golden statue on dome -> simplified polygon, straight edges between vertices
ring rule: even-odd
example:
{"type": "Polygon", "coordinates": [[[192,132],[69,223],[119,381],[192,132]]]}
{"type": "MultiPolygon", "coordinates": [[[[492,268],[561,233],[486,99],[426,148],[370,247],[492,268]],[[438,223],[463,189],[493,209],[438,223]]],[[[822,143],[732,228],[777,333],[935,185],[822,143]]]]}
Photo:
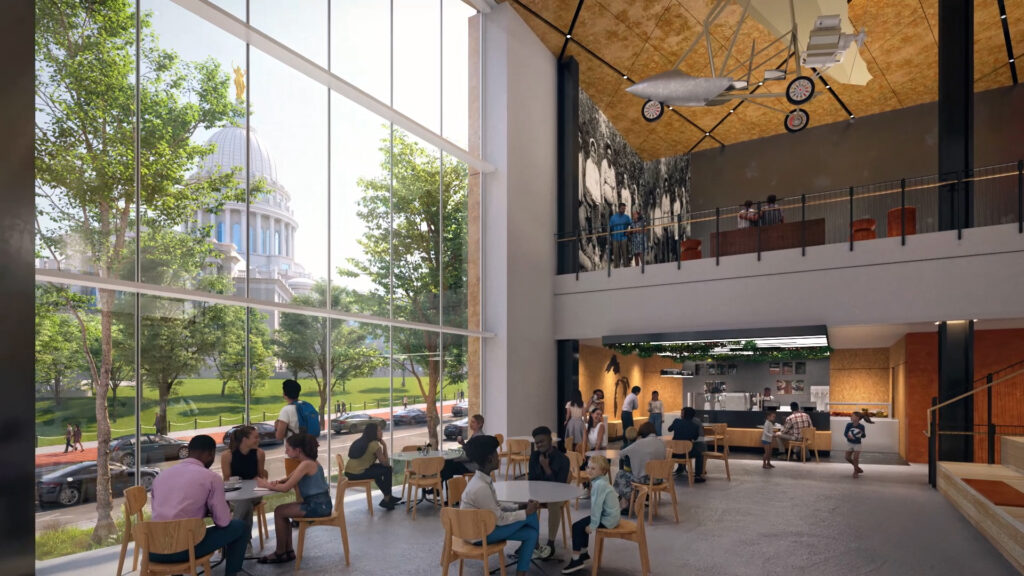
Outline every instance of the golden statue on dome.
{"type": "Polygon", "coordinates": [[[236,65],[233,67],[234,77],[234,84],[236,91],[236,100],[240,101],[244,100],[245,90],[245,71],[240,66],[236,65]]]}

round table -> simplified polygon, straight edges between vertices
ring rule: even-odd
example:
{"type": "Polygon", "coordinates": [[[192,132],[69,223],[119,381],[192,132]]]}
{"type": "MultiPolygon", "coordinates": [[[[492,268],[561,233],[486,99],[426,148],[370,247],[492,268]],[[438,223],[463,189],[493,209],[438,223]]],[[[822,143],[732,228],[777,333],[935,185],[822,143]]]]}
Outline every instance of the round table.
{"type": "Polygon", "coordinates": [[[523,503],[533,500],[543,503],[563,502],[581,497],[583,492],[579,486],[569,484],[545,481],[513,480],[514,481],[497,482],[493,484],[496,496],[499,501],[523,503]]]}
{"type": "MultiPolygon", "coordinates": [[[[516,436],[514,437],[510,437],[506,438],[506,441],[511,440],[524,440],[530,442],[532,445],[534,442],[534,436],[516,436]]],[[[551,438],[553,443],[557,443],[560,439],[557,435],[552,434],[551,438]]]]}
{"type": "Polygon", "coordinates": [[[391,460],[409,461],[421,458],[432,457],[440,457],[446,460],[453,460],[464,456],[463,450],[446,450],[444,451],[426,451],[422,452],[416,451],[402,452],[398,452],[391,455],[391,460]]]}
{"type": "Polygon", "coordinates": [[[242,480],[240,489],[225,492],[225,499],[228,501],[235,501],[253,499],[275,493],[271,490],[261,489],[257,488],[256,481],[254,478],[253,480],[242,480]]]}

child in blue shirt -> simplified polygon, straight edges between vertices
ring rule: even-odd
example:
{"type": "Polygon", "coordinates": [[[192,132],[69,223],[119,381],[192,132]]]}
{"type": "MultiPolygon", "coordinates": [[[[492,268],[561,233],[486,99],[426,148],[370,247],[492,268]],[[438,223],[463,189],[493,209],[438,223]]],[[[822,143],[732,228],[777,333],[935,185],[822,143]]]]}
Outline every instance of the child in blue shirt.
{"type": "Polygon", "coordinates": [[[869,423],[873,423],[869,415],[864,414],[860,412],[853,412],[851,415],[851,421],[845,426],[844,435],[848,444],[848,449],[844,458],[854,466],[853,478],[857,478],[863,471],[859,466],[859,459],[862,446],[862,440],[866,437],[865,428],[861,421],[869,423]]]}
{"type": "Polygon", "coordinates": [[[562,574],[569,574],[582,570],[590,558],[587,549],[590,534],[594,533],[599,528],[613,528],[619,525],[620,513],[618,497],[616,492],[607,480],[610,467],[608,460],[602,456],[596,455],[590,458],[586,471],[591,480],[591,515],[573,523],[572,530],[572,558],[569,564],[562,570],[562,574]]]}

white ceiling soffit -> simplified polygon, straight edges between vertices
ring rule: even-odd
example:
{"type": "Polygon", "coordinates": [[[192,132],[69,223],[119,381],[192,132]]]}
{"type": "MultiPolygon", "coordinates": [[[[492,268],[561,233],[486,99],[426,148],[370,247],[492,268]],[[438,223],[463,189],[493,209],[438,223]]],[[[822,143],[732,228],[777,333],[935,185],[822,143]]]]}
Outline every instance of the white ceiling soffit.
{"type": "MultiPolygon", "coordinates": [[[[934,322],[917,323],[865,325],[829,326],[828,331],[830,345],[835,349],[878,348],[885,348],[891,346],[908,333],[934,332],[938,329],[934,322]]],[[[1017,319],[993,319],[989,320],[981,319],[975,321],[975,330],[996,330],[1024,328],[1024,318],[1017,319]]]]}
{"type": "MultiPolygon", "coordinates": [[[[776,37],[789,32],[795,15],[797,30],[797,41],[801,49],[806,49],[810,31],[814,27],[815,19],[820,15],[839,14],[843,34],[857,34],[849,20],[846,0],[793,0],[793,13],[790,12],[790,2],[775,0],[751,0],[749,11],[750,15],[776,37]]],[[[864,60],[859,55],[858,47],[855,42],[847,50],[842,62],[824,71],[823,75],[838,83],[866,85],[872,78],[864,60]]]]}
{"type": "Polygon", "coordinates": [[[471,6],[481,13],[490,13],[497,5],[494,0],[462,0],[467,4],[471,6]]]}
{"type": "Polygon", "coordinates": [[[206,0],[172,0],[177,4],[220,29],[242,40],[288,66],[336,92],[384,119],[392,122],[397,126],[483,173],[490,173],[496,169],[493,165],[449,141],[407,116],[396,110],[257,29],[247,26],[245,22],[206,0]]]}

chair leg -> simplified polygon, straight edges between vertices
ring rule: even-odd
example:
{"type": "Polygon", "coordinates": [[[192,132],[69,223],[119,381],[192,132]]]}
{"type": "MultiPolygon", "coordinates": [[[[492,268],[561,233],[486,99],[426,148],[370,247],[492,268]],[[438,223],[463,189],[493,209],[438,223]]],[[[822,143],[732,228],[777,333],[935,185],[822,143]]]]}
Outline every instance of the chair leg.
{"type": "Polygon", "coordinates": [[[592,560],[592,576],[597,576],[599,569],[603,551],[604,539],[603,534],[599,533],[595,536],[595,541],[594,556],[592,560]]]}
{"type": "Polygon", "coordinates": [[[806,463],[807,453],[807,446],[805,443],[802,447],[802,463],[806,463]]]}
{"type": "Polygon", "coordinates": [[[374,513],[374,509],[372,501],[372,487],[368,484],[365,485],[366,499],[368,508],[371,518],[373,517],[374,513]]]}
{"type": "Polygon", "coordinates": [[[297,540],[297,544],[295,550],[296,557],[295,572],[299,571],[301,564],[303,554],[304,546],[305,534],[307,526],[306,522],[300,522],[297,540]]]}
{"type": "Polygon", "coordinates": [[[339,530],[340,529],[346,566],[350,566],[349,555],[349,544],[347,534],[347,527],[343,519],[339,526],[339,530]]]}
{"type": "Polygon", "coordinates": [[[694,484],[694,462],[687,458],[687,473],[689,486],[692,488],[694,484]]]}
{"type": "Polygon", "coordinates": [[[815,446],[815,448],[813,448],[816,463],[820,463],[819,454],[818,455],[818,450],[815,446]]]}
{"type": "MultiPolygon", "coordinates": [[[[130,541],[130,537],[126,534],[123,538],[116,575],[119,576],[123,573],[123,567],[126,556],[127,548],[128,544],[130,541]]],[[[137,560],[137,555],[135,557],[137,560]]],[[[137,549],[137,545],[135,548],[137,549]]]]}
{"type": "Polygon", "coordinates": [[[627,517],[632,517],[634,513],[637,502],[638,497],[638,493],[635,489],[630,496],[629,507],[628,514],[627,512],[627,517]]]}
{"type": "Polygon", "coordinates": [[[669,486],[673,508],[675,520],[676,523],[679,523],[678,506],[677,502],[677,498],[674,485],[669,486]]]}
{"type": "Polygon", "coordinates": [[[648,576],[650,573],[650,564],[646,538],[645,536],[638,542],[641,561],[642,576],[648,576]]]}
{"type": "Polygon", "coordinates": [[[417,511],[417,504],[412,504],[413,500],[417,498],[420,490],[419,486],[411,486],[413,497],[406,503],[411,505],[412,509],[412,519],[415,520],[417,511]]]}
{"type": "Polygon", "coordinates": [[[724,461],[725,468],[727,475],[727,480],[731,482],[731,475],[729,467],[729,463],[728,458],[726,458],[722,461],[724,461]]]}
{"type": "Polygon", "coordinates": [[[567,502],[563,502],[561,508],[562,512],[561,519],[561,528],[563,539],[563,547],[569,550],[568,535],[568,528],[571,524],[571,518],[567,502]]]}
{"type": "MultiPolygon", "coordinates": [[[[503,550],[498,550],[497,554],[499,562],[499,568],[501,576],[506,576],[506,570],[505,563],[503,555],[503,550]]],[[[486,557],[484,566],[487,567],[486,557]]]]}

